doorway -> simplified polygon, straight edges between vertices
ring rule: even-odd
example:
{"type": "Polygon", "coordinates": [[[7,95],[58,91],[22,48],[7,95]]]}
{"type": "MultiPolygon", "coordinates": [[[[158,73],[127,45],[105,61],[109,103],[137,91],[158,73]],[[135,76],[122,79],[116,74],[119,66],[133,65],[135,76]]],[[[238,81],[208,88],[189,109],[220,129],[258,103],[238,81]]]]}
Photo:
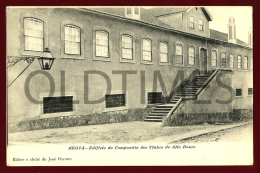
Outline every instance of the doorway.
{"type": "Polygon", "coordinates": [[[201,48],[200,51],[200,74],[207,74],[208,69],[207,68],[207,50],[205,48],[201,48]]]}

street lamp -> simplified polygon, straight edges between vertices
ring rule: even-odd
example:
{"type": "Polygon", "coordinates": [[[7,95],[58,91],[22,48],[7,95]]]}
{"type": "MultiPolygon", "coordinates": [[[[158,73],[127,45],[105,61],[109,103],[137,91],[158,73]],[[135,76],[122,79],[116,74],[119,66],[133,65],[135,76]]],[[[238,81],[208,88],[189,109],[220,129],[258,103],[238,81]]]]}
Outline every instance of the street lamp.
{"type": "Polygon", "coordinates": [[[54,59],[48,48],[45,48],[45,49],[41,55],[38,59],[41,69],[46,70],[50,70],[55,59],[55,57],[54,59]]]}
{"type": "MultiPolygon", "coordinates": [[[[41,55],[38,59],[40,66],[42,70],[50,70],[55,59],[50,52],[48,48],[45,48],[45,49],[41,55]]],[[[17,63],[22,60],[26,61],[28,64],[23,70],[8,86],[9,87],[13,84],[15,80],[19,78],[19,77],[34,61],[36,57],[21,57],[9,56],[7,62],[7,67],[12,67],[17,63]]]]}

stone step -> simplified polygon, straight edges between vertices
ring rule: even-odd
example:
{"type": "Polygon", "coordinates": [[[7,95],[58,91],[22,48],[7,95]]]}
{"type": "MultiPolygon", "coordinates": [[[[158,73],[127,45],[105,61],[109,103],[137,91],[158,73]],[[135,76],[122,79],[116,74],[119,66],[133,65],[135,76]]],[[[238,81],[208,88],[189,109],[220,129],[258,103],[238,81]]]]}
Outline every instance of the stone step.
{"type": "Polygon", "coordinates": [[[162,122],[162,119],[146,119],[143,121],[148,122],[162,122]]]}
{"type": "Polygon", "coordinates": [[[164,116],[168,114],[169,113],[149,113],[149,116],[164,116]]]}
{"type": "Polygon", "coordinates": [[[171,110],[171,108],[155,108],[152,110],[159,110],[157,111],[164,110],[171,110]]]}
{"type": "Polygon", "coordinates": [[[152,110],[151,114],[152,113],[167,113],[171,110],[168,111],[167,109],[166,111],[160,110],[152,110]]]}
{"type": "Polygon", "coordinates": [[[164,116],[146,116],[145,120],[146,118],[147,120],[150,119],[163,119],[164,116]]]}

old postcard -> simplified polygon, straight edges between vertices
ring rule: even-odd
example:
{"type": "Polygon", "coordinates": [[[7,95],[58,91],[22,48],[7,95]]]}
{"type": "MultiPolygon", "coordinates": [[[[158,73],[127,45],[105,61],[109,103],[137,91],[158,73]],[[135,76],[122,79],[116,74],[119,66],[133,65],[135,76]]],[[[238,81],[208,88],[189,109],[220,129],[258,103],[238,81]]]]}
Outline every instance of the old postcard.
{"type": "Polygon", "coordinates": [[[7,54],[6,61],[8,98],[7,99],[7,166],[62,166],[123,165],[253,165],[253,51],[252,18],[253,8],[248,6],[235,7],[215,6],[204,7],[200,6],[180,7],[173,6],[153,7],[126,6],[117,7],[6,7],[7,54]]]}

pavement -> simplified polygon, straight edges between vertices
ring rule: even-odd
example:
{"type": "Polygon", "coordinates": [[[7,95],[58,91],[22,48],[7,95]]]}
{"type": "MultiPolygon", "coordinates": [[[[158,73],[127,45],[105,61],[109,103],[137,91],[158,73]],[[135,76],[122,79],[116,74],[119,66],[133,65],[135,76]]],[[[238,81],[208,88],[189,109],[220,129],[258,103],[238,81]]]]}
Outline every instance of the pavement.
{"type": "Polygon", "coordinates": [[[140,121],[120,123],[107,124],[97,125],[62,128],[39,130],[22,132],[8,133],[8,144],[19,144],[23,143],[28,144],[67,144],[69,143],[78,144],[82,143],[87,144],[133,144],[131,143],[140,144],[152,143],[155,144],[169,144],[185,139],[205,134],[233,128],[245,125],[253,125],[253,120],[250,121],[233,123],[231,124],[226,124],[212,125],[208,124],[187,126],[161,127],[161,123],[147,122],[140,122],[140,121]]]}

